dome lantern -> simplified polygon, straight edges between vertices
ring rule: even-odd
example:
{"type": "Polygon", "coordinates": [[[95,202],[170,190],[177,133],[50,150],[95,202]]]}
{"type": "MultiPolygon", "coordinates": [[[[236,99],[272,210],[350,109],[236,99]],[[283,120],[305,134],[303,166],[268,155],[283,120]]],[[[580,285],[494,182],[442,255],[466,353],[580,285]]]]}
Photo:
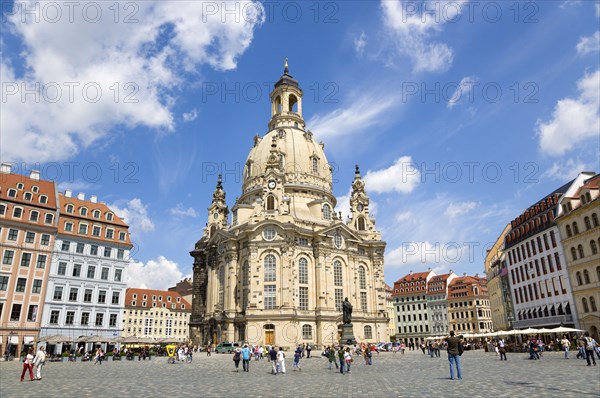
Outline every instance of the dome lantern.
{"type": "Polygon", "coordinates": [[[284,65],[284,72],[280,79],[275,84],[270,96],[271,100],[271,118],[269,125],[269,130],[279,127],[295,127],[303,130],[305,125],[302,115],[302,100],[303,92],[300,87],[298,81],[293,78],[289,73],[288,59],[286,57],[284,65]]]}

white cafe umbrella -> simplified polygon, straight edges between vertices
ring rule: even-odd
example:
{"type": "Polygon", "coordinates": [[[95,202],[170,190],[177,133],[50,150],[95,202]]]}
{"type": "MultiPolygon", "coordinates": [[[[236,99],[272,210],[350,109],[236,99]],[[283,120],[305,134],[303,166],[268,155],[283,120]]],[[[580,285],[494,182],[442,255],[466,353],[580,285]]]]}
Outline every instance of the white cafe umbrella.
{"type": "Polygon", "coordinates": [[[549,329],[551,330],[551,333],[562,333],[577,332],[581,332],[584,330],[572,328],[561,326],[553,329],[549,329]]]}

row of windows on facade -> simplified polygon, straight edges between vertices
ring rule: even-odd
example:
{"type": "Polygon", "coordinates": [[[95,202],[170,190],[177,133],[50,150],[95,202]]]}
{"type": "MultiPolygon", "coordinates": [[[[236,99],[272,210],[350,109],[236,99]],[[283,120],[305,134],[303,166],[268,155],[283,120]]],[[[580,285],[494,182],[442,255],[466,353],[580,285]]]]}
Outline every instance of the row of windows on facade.
{"type": "MultiPolygon", "coordinates": [[[[15,293],[25,293],[27,284],[27,278],[18,277],[15,286],[15,293]]],[[[31,294],[40,294],[42,289],[43,281],[42,279],[34,279],[31,288],[31,294]]],[[[4,275],[0,275],[0,291],[7,291],[10,277],[4,275]]]]}
{"type": "Polygon", "coordinates": [[[410,314],[402,315],[402,317],[399,315],[397,316],[398,322],[402,322],[406,323],[406,322],[427,321],[428,319],[428,314],[426,313],[422,314],[420,313],[418,314],[410,314]]]}
{"type": "MultiPolygon", "coordinates": [[[[163,326],[163,320],[156,320],[152,318],[148,318],[144,319],[128,319],[128,324],[138,325],[138,320],[140,325],[147,324],[149,320],[150,321],[155,321],[155,326],[163,326]]],[[[179,320],[179,321],[171,319],[164,319],[165,325],[172,326],[180,326],[186,327],[187,323],[184,319],[184,321],[179,320]]],[[[123,322],[125,322],[125,319],[123,319],[123,322]]]]}
{"type": "MultiPolygon", "coordinates": [[[[458,302],[450,302],[449,304],[449,308],[454,308],[465,307],[469,307],[473,306],[473,301],[469,301],[467,305],[467,301],[460,301],[458,302]]],[[[482,305],[483,306],[488,306],[490,305],[489,300],[475,300],[475,305],[478,306],[482,305]]]]}
{"type": "MultiPolygon", "coordinates": [[[[150,310],[151,311],[145,310],[139,310],[139,316],[147,316],[151,315],[155,317],[181,317],[186,318],[189,314],[185,312],[173,312],[165,313],[162,311],[156,311],[154,314],[154,311],[150,310]]],[[[138,310],[125,310],[124,315],[134,316],[138,316],[138,310]]]]}
{"type": "MultiPolygon", "coordinates": [[[[77,233],[83,235],[87,235],[88,233],[89,224],[83,222],[79,222],[78,227],[77,233]]],[[[100,238],[102,237],[102,226],[96,225],[92,225],[92,236],[100,238]]],[[[107,239],[114,239],[115,228],[106,228],[104,237],[107,239]]],[[[74,232],[74,223],[70,221],[65,221],[64,226],[64,230],[67,232],[74,232]]],[[[126,232],[120,231],[118,234],[118,240],[122,241],[126,241],[126,232]]]]}
{"type": "Polygon", "coordinates": [[[554,214],[551,210],[550,212],[543,214],[528,222],[518,228],[513,228],[510,233],[507,234],[505,238],[506,242],[509,244],[515,240],[524,239],[530,235],[546,229],[552,226],[554,219],[554,214]]]}
{"type": "MultiPolygon", "coordinates": [[[[145,328],[128,328],[127,331],[129,334],[134,333],[139,333],[145,336],[150,336],[154,334],[158,334],[162,335],[162,328],[143,327],[145,328]]],[[[187,335],[187,329],[172,329],[165,326],[165,336],[180,335],[187,335]]]]}
{"type": "Polygon", "coordinates": [[[583,312],[586,313],[590,312],[595,313],[598,311],[596,304],[595,298],[593,296],[589,296],[589,307],[588,304],[588,299],[584,297],[581,299],[582,303],[583,312]]]}
{"type": "MultiPolygon", "coordinates": [[[[475,316],[475,312],[473,311],[461,311],[459,312],[450,312],[450,316],[452,320],[457,319],[474,318],[475,316]]],[[[477,317],[480,318],[490,318],[491,316],[491,311],[487,310],[478,309],[477,312],[477,317]]]]}
{"type": "MultiPolygon", "coordinates": [[[[13,264],[15,252],[14,250],[5,249],[2,260],[2,264],[5,265],[12,266],[13,264]]],[[[28,267],[31,265],[33,258],[33,253],[25,252],[21,252],[21,258],[19,264],[22,267],[28,267]]],[[[35,260],[36,268],[40,269],[44,269],[46,265],[47,259],[47,255],[38,253],[35,260]]]]}
{"type": "MultiPolygon", "coordinates": [[[[156,296],[158,295],[152,295],[152,301],[156,301],[158,298],[158,302],[163,300],[163,296],[162,295],[156,296]]],[[[139,298],[138,297],[137,293],[133,293],[131,298],[135,300],[139,298]]],[[[148,295],[144,294],[142,296],[142,300],[146,301],[148,299],[148,295]]],[[[166,296],[166,300],[167,302],[171,302],[172,300],[171,296],[166,296]]],[[[178,303],[182,302],[180,297],[176,297],[176,302],[178,303]]]]}
{"type": "MultiPolygon", "coordinates": [[[[589,216],[584,216],[584,224],[587,230],[592,229],[592,223],[594,227],[599,227],[599,222],[598,217],[596,213],[593,213],[591,217],[591,222],[589,216]]],[[[577,222],[572,222],[572,224],[565,225],[565,231],[567,237],[571,237],[579,234],[579,230],[577,222]]]]}
{"type": "MultiPolygon", "coordinates": [[[[15,302],[12,306],[9,318],[10,321],[15,322],[20,322],[22,313],[23,305],[15,302]]],[[[39,305],[29,305],[27,313],[26,322],[36,322],[38,317],[38,313],[39,305]]],[[[1,318],[4,307],[4,303],[0,302],[0,316],[1,318]]]]}
{"type": "MultiPolygon", "coordinates": [[[[14,206],[12,213],[12,217],[16,219],[22,219],[25,213],[24,207],[14,206]]],[[[40,212],[36,210],[29,210],[29,216],[28,221],[37,223],[40,219],[40,212]]],[[[54,213],[45,213],[44,218],[44,223],[52,226],[54,219],[54,213]]],[[[6,214],[7,206],[4,204],[0,204],[0,216],[5,216],[6,214]]]]}
{"type": "MultiPolygon", "coordinates": [[[[267,240],[273,240],[277,235],[276,229],[270,228],[266,228],[263,232],[263,237],[267,240]]],[[[295,241],[297,245],[302,246],[309,247],[309,239],[305,238],[297,237],[296,236],[295,241]]],[[[343,241],[343,237],[337,233],[333,238],[333,242],[336,247],[341,248],[343,241]]],[[[357,247],[357,254],[362,255],[366,255],[367,253],[365,247],[357,247]]],[[[249,245],[248,241],[242,241],[242,248],[247,249],[249,245]]],[[[379,250],[377,254],[380,254],[379,250]]]]}
{"type": "Polygon", "coordinates": [[[423,301],[427,299],[427,296],[412,296],[408,297],[404,297],[396,298],[396,302],[415,301],[423,301]]]}
{"type": "MultiPolygon", "coordinates": [[[[579,244],[576,250],[575,246],[570,248],[571,257],[572,255],[572,260],[575,261],[579,259],[582,259],[586,257],[585,252],[583,245],[579,244]]],[[[598,240],[598,244],[596,244],[596,241],[592,240],[589,241],[590,251],[591,251],[591,255],[595,255],[598,254],[598,247],[600,244],[600,237],[598,240]]]]}
{"type": "Polygon", "coordinates": [[[571,310],[570,305],[571,304],[567,303],[563,311],[562,304],[558,304],[558,310],[556,310],[554,305],[550,305],[550,310],[546,305],[543,310],[541,307],[537,309],[531,309],[519,311],[517,315],[517,320],[535,319],[539,318],[560,316],[565,315],[571,315],[571,310]]]}
{"type": "Polygon", "coordinates": [[[554,277],[550,279],[546,279],[542,281],[538,281],[530,284],[513,289],[516,304],[525,303],[547,297],[553,297],[552,292],[554,292],[554,296],[563,295],[567,295],[566,284],[563,284],[563,277],[561,274],[558,278],[554,277]],[[558,279],[558,283],[556,283],[556,279],[558,279]]]}
{"type": "MultiPolygon", "coordinates": [[[[509,264],[512,265],[523,260],[523,261],[532,256],[538,253],[536,252],[543,253],[545,247],[546,252],[551,249],[548,243],[547,235],[545,232],[542,237],[538,236],[537,239],[533,239],[513,249],[508,252],[509,260],[509,264]],[[542,247],[542,238],[544,243],[544,247],[542,247]],[[537,252],[536,249],[536,241],[537,243],[537,252]]],[[[554,230],[549,232],[552,245],[552,248],[556,248],[557,246],[554,230]]]]}
{"type": "MultiPolygon", "coordinates": [[[[17,183],[17,189],[11,188],[7,190],[7,196],[11,198],[17,198],[18,194],[18,190],[24,190],[24,183],[17,183]]],[[[39,186],[33,186],[31,192],[24,192],[22,196],[24,200],[29,201],[33,201],[33,194],[39,194],[39,186]]],[[[40,195],[38,198],[38,202],[41,204],[48,204],[48,195],[40,195]]]]}
{"type": "MultiPolygon", "coordinates": [[[[36,241],[36,237],[39,235],[34,232],[30,231],[25,231],[25,243],[30,244],[34,244],[35,246],[36,241]]],[[[9,228],[6,238],[7,241],[17,241],[19,236],[19,230],[17,229],[9,228]]],[[[49,246],[50,240],[50,234],[39,234],[40,238],[39,243],[40,246],[49,246]]],[[[1,226],[0,229],[1,232],[1,226]]]]}
{"type": "MultiPolygon", "coordinates": [[[[65,212],[69,214],[73,214],[75,209],[74,205],[72,204],[67,204],[65,207],[65,212]]],[[[82,216],[86,217],[88,214],[88,208],[84,206],[80,206],[79,209],[79,214],[82,216]]],[[[92,211],[92,214],[93,218],[100,219],[101,217],[101,211],[97,209],[96,209],[92,211]]],[[[110,222],[114,221],[114,216],[112,212],[107,212],[105,215],[105,219],[110,222]]]]}
{"type": "MultiPolygon", "coordinates": [[[[79,242],[74,245],[76,254],[87,254],[91,256],[99,256],[99,246],[94,244],[86,244],[79,242]]],[[[64,240],[66,241],[62,241],[61,247],[61,251],[66,252],[70,252],[72,242],[64,240]]],[[[102,251],[103,257],[108,258],[112,257],[113,249],[110,247],[105,246],[102,251]]],[[[117,259],[121,260],[124,259],[124,249],[116,249],[117,259]]]]}
{"type": "MultiPolygon", "coordinates": [[[[63,297],[67,298],[65,294],[64,296],[65,286],[55,286],[53,294],[53,301],[58,302],[63,301],[63,297]]],[[[71,302],[78,302],[79,288],[75,287],[69,288],[68,301],[71,302]]],[[[83,299],[83,303],[92,303],[94,290],[92,289],[84,289],[83,299]]],[[[100,304],[106,304],[107,294],[107,290],[98,290],[97,303],[100,304]]],[[[120,292],[114,290],[112,293],[111,303],[109,304],[115,305],[119,305],[120,299],[120,292]]]]}
{"type": "MultiPolygon", "coordinates": [[[[157,303],[156,302],[152,302],[151,308],[155,308],[157,307],[157,303]]],[[[172,303],[170,308],[173,309],[177,309],[177,305],[173,303],[172,303]]],[[[137,304],[138,303],[134,300],[131,301],[131,306],[136,306],[137,304]]],[[[146,307],[147,306],[147,302],[146,301],[142,301],[142,307],[146,307]]],[[[163,308],[167,308],[167,303],[165,302],[163,302],[161,306],[163,308]]],[[[185,304],[180,304],[180,309],[185,309],[185,304]]]]}
{"type": "MultiPolygon", "coordinates": [[[[475,323],[457,323],[451,325],[453,330],[456,331],[473,331],[477,328],[475,323]]],[[[491,330],[492,328],[492,323],[490,322],[479,322],[479,329],[481,330],[486,329],[491,330]]]]}
{"type": "MultiPolygon", "coordinates": [[[[517,284],[536,277],[541,277],[542,273],[544,275],[555,272],[555,271],[552,255],[547,255],[547,258],[542,257],[528,263],[520,265],[519,267],[511,270],[512,285],[517,284]],[[546,258],[548,267],[546,267],[546,258]]],[[[562,269],[559,252],[554,252],[554,261],[556,264],[556,271],[561,271],[562,269]]]]}
{"type": "MultiPolygon", "coordinates": [[[[591,194],[589,191],[584,194],[581,194],[579,198],[582,205],[585,205],[593,201],[592,200],[591,194]]],[[[573,210],[573,206],[570,200],[568,201],[562,205],[563,212],[567,213],[573,210]]]]}
{"type": "MultiPolygon", "coordinates": [[[[68,274],[72,277],[82,277],[82,269],[83,265],[75,263],[72,267],[71,272],[68,274]]],[[[58,265],[57,270],[57,275],[62,276],[67,276],[68,263],[60,261],[58,265]]],[[[95,279],[96,275],[96,265],[87,265],[86,279],[95,279]]],[[[100,279],[108,281],[110,277],[110,267],[101,267],[100,279]]],[[[123,270],[118,268],[114,270],[113,280],[116,282],[122,282],[123,270]]]]}
{"type": "MultiPolygon", "coordinates": [[[[589,273],[587,269],[586,269],[582,271],[584,272],[578,271],[576,273],[576,277],[578,286],[591,283],[589,273]]],[[[600,266],[596,266],[596,275],[597,279],[596,282],[600,282],[600,266]]]]}
{"type": "Polygon", "coordinates": [[[429,325],[425,324],[427,325],[417,325],[419,326],[414,325],[414,329],[413,330],[413,325],[403,326],[399,326],[397,331],[401,334],[414,333],[421,333],[425,332],[425,333],[429,332],[429,325]]]}
{"type": "MultiPolygon", "coordinates": [[[[61,310],[52,310],[50,314],[49,325],[59,325],[61,318],[61,310]]],[[[75,326],[75,311],[65,311],[64,325],[75,326]]],[[[81,315],[79,324],[76,326],[90,326],[90,312],[82,312],[81,315]]],[[[100,327],[104,327],[104,313],[95,313],[95,319],[94,326],[100,327]]],[[[108,327],[116,327],[117,325],[118,314],[114,313],[109,314],[109,318],[108,327]]]]}

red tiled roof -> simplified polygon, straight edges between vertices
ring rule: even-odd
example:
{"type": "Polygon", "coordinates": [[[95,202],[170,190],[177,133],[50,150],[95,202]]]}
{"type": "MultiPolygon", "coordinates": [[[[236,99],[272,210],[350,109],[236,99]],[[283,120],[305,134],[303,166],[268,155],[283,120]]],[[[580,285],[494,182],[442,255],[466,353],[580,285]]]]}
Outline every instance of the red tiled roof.
{"type": "Polygon", "coordinates": [[[127,288],[125,299],[125,308],[132,308],[148,309],[157,308],[161,308],[163,303],[167,304],[164,308],[171,310],[173,309],[185,311],[191,311],[191,304],[186,300],[176,291],[169,291],[135,288],[127,288]],[[134,294],[138,295],[136,299],[132,298],[134,294]],[[147,299],[143,301],[143,295],[146,295],[147,299]],[[176,308],[172,308],[172,304],[176,304],[176,308]],[[147,306],[142,306],[143,302],[145,302],[147,306]],[[153,307],[152,303],[156,303],[156,306],[153,307]],[[180,300],[179,304],[177,301],[178,297],[180,300]],[[156,300],[152,300],[154,296],[156,300]],[[158,299],[162,297],[162,301],[158,299]],[[168,300],[169,296],[171,300],[168,300]]]}

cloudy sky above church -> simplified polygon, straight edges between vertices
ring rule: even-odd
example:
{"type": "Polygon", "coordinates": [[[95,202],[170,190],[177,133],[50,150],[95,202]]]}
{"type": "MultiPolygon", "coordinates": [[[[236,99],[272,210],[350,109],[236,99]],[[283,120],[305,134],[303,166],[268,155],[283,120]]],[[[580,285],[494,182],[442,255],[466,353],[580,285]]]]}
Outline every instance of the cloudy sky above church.
{"type": "Polygon", "coordinates": [[[355,163],[359,163],[379,229],[387,242],[385,274],[389,285],[410,271],[427,270],[483,273],[485,251],[513,218],[530,205],[585,170],[598,172],[600,9],[598,2],[569,0],[546,2],[383,1],[241,2],[2,2],[0,149],[1,161],[14,163],[17,173],[40,168],[43,178],[57,180],[60,190],[71,189],[109,203],[131,226],[135,262],[130,271],[137,287],[165,288],[191,273],[192,259],[188,253],[202,233],[218,173],[222,173],[229,207],[240,194],[243,167],[255,135],[265,135],[270,115],[269,92],[283,71],[284,58],[289,58],[290,71],[304,90],[303,113],[308,129],[323,143],[334,172],[334,193],[338,198],[338,211],[348,214],[348,199],[355,163]]]}

